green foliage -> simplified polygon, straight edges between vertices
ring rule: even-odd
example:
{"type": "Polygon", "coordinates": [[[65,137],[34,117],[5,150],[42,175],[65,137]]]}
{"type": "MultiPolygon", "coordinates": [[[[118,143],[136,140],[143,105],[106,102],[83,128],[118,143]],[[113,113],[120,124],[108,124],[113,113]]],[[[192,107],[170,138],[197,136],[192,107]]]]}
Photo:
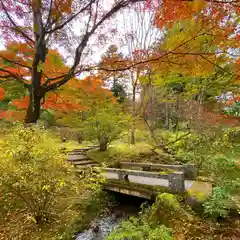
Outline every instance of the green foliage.
{"type": "Polygon", "coordinates": [[[5,95],[3,100],[1,101],[0,102],[0,108],[1,110],[14,109],[15,107],[9,105],[12,99],[21,98],[23,98],[26,91],[23,84],[17,81],[11,80],[13,81],[9,81],[3,82],[2,86],[4,87],[5,91],[5,95]]]}
{"type": "Polygon", "coordinates": [[[10,81],[4,82],[4,88],[6,92],[5,100],[6,99],[10,100],[14,99],[23,98],[26,92],[26,89],[24,88],[24,84],[21,83],[17,81],[12,80],[14,81],[10,81]]]}
{"type": "Polygon", "coordinates": [[[177,220],[184,222],[187,218],[187,213],[182,208],[180,204],[175,196],[169,193],[159,193],[154,204],[150,207],[142,206],[142,211],[140,212],[138,217],[133,217],[126,221],[122,222],[119,228],[114,231],[108,236],[107,240],[122,240],[126,239],[137,240],[143,240],[147,239],[152,240],[169,240],[173,239],[171,232],[171,229],[166,227],[176,227],[177,220]]]}
{"type": "Polygon", "coordinates": [[[239,153],[238,146],[235,146],[236,140],[232,138],[233,133],[239,131],[235,128],[230,128],[228,129],[224,129],[217,135],[207,131],[204,133],[191,135],[187,138],[177,143],[175,146],[178,156],[187,162],[190,161],[195,162],[199,167],[199,173],[213,180],[215,187],[213,190],[213,194],[206,200],[203,206],[205,214],[211,218],[216,219],[219,217],[227,217],[230,209],[239,209],[239,206],[234,202],[233,198],[239,194],[240,171],[237,164],[238,164],[237,160],[239,157],[239,153]]]}
{"type": "Polygon", "coordinates": [[[215,219],[216,219],[219,217],[227,217],[230,210],[231,202],[231,197],[229,189],[225,188],[217,187],[213,189],[213,193],[211,197],[203,204],[204,208],[204,212],[208,215],[215,219]]]}
{"type": "Polygon", "coordinates": [[[211,162],[208,161],[208,171],[210,172],[211,176],[214,180],[216,186],[213,190],[213,194],[209,198],[204,204],[204,211],[206,214],[216,220],[218,217],[227,217],[230,209],[240,210],[239,205],[234,202],[234,196],[238,196],[240,192],[240,170],[238,169],[236,160],[232,158],[225,156],[219,156],[214,158],[213,158],[211,162]]]}
{"type": "Polygon", "coordinates": [[[1,221],[6,232],[4,232],[8,239],[12,239],[15,235],[19,235],[19,239],[25,239],[29,234],[29,239],[49,239],[60,234],[67,226],[71,226],[76,218],[83,214],[78,206],[91,197],[92,193],[99,190],[98,176],[93,176],[93,172],[85,172],[86,177],[82,176],[76,176],[67,162],[64,155],[60,153],[59,147],[52,138],[51,134],[39,127],[25,127],[21,125],[16,125],[1,147],[2,154],[0,160],[0,210],[3,217],[1,221]]]}
{"type": "Polygon", "coordinates": [[[181,219],[183,220],[186,215],[185,211],[182,208],[180,204],[175,196],[169,193],[159,193],[154,204],[152,205],[150,218],[151,222],[156,224],[161,223],[163,223],[168,226],[172,226],[172,222],[173,224],[176,219],[181,219]]]}
{"type": "Polygon", "coordinates": [[[230,106],[224,108],[223,111],[225,114],[233,116],[240,116],[240,101],[236,102],[235,102],[230,106]]]}
{"type": "Polygon", "coordinates": [[[132,240],[147,240],[145,239],[152,240],[171,240],[173,239],[171,235],[171,230],[167,228],[163,225],[159,225],[155,227],[152,227],[144,217],[132,217],[128,220],[122,222],[119,228],[118,228],[109,235],[106,239],[107,240],[123,240],[127,239],[132,240]]]}
{"type": "Polygon", "coordinates": [[[118,82],[114,81],[113,86],[111,89],[112,92],[114,97],[116,98],[119,103],[123,103],[126,97],[126,95],[127,95],[125,90],[122,84],[118,82]]]}
{"type": "Polygon", "coordinates": [[[121,137],[121,134],[125,132],[124,131],[128,124],[129,120],[129,116],[123,113],[116,110],[116,106],[110,106],[112,107],[102,108],[97,111],[94,116],[90,117],[85,123],[85,130],[84,128],[85,135],[85,139],[88,140],[95,142],[96,141],[98,142],[100,146],[100,150],[106,151],[107,147],[112,141],[117,139],[121,137]]]}

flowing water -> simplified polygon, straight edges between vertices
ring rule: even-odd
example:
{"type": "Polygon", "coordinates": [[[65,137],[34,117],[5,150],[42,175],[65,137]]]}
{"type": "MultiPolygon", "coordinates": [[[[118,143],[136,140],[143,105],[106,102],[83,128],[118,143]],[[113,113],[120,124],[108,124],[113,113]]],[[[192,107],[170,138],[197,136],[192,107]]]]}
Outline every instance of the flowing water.
{"type": "Polygon", "coordinates": [[[82,233],[81,233],[77,236],[77,240],[104,240],[107,235],[117,227],[118,227],[121,221],[127,219],[125,218],[119,218],[112,214],[112,215],[101,219],[96,222],[93,223],[88,230],[86,230],[82,233]]]}
{"type": "Polygon", "coordinates": [[[113,209],[112,213],[108,216],[100,219],[95,219],[90,225],[90,227],[83,232],[78,234],[76,240],[104,240],[109,233],[119,226],[121,221],[126,220],[131,216],[137,215],[140,210],[140,205],[146,200],[140,198],[132,197],[124,195],[118,195],[117,198],[118,202],[118,206],[117,207],[113,209]]]}

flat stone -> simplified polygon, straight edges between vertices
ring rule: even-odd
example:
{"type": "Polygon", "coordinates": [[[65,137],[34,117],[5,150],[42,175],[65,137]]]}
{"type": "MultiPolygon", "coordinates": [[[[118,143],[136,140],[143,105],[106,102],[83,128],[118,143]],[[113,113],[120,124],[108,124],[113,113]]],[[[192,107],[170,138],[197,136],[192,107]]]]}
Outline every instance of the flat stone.
{"type": "Polygon", "coordinates": [[[86,160],[88,161],[73,161],[72,164],[77,165],[85,165],[94,164],[96,163],[90,160],[86,160]]]}
{"type": "Polygon", "coordinates": [[[84,155],[69,155],[67,159],[70,161],[86,160],[90,159],[89,158],[88,156],[84,155]]]}
{"type": "Polygon", "coordinates": [[[76,169],[73,171],[78,172],[79,171],[80,172],[88,167],[96,167],[100,165],[96,163],[90,163],[92,164],[84,165],[76,165],[76,169]]]}

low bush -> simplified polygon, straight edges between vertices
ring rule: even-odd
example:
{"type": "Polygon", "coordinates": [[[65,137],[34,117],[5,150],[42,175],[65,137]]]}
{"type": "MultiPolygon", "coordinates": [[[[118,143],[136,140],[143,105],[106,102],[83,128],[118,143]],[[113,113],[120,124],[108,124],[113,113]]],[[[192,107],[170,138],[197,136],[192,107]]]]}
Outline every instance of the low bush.
{"type": "Polygon", "coordinates": [[[152,240],[173,240],[173,238],[171,235],[171,230],[167,228],[163,225],[158,225],[157,227],[153,227],[148,223],[147,219],[140,217],[141,218],[131,217],[130,219],[121,223],[120,227],[111,233],[106,239],[107,240],[126,240],[124,239],[133,240],[147,240],[145,239],[152,240]]]}
{"type": "Polygon", "coordinates": [[[11,134],[1,146],[0,169],[0,204],[1,218],[0,222],[1,226],[0,237],[3,236],[8,239],[55,239],[60,236],[65,229],[73,224],[76,218],[81,218],[84,214],[79,206],[90,198],[94,192],[99,191],[98,178],[92,177],[93,172],[86,172],[85,176],[78,176],[73,172],[71,167],[67,162],[64,155],[60,153],[58,145],[56,145],[51,135],[45,130],[38,127],[25,127],[22,125],[16,125],[13,129],[11,134]]]}
{"type": "Polygon", "coordinates": [[[117,139],[121,137],[128,124],[130,119],[129,116],[121,112],[117,112],[115,108],[113,107],[109,107],[107,108],[99,109],[94,115],[88,118],[84,125],[85,139],[99,144],[100,148],[100,151],[106,151],[108,146],[112,141],[117,139]]]}

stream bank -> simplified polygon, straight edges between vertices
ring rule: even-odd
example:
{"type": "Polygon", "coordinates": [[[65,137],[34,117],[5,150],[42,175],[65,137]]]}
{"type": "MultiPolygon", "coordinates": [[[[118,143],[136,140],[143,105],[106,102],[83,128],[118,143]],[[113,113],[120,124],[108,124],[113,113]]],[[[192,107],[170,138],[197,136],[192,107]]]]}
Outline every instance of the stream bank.
{"type": "Polygon", "coordinates": [[[113,195],[116,202],[116,203],[107,216],[100,217],[95,219],[90,223],[88,228],[82,232],[78,234],[76,240],[104,240],[108,234],[116,228],[118,227],[121,222],[122,221],[127,219],[131,216],[135,216],[138,215],[138,214],[141,209],[141,205],[145,202],[146,202],[146,199],[143,199],[132,196],[125,195],[117,193],[108,193],[113,195]]]}

